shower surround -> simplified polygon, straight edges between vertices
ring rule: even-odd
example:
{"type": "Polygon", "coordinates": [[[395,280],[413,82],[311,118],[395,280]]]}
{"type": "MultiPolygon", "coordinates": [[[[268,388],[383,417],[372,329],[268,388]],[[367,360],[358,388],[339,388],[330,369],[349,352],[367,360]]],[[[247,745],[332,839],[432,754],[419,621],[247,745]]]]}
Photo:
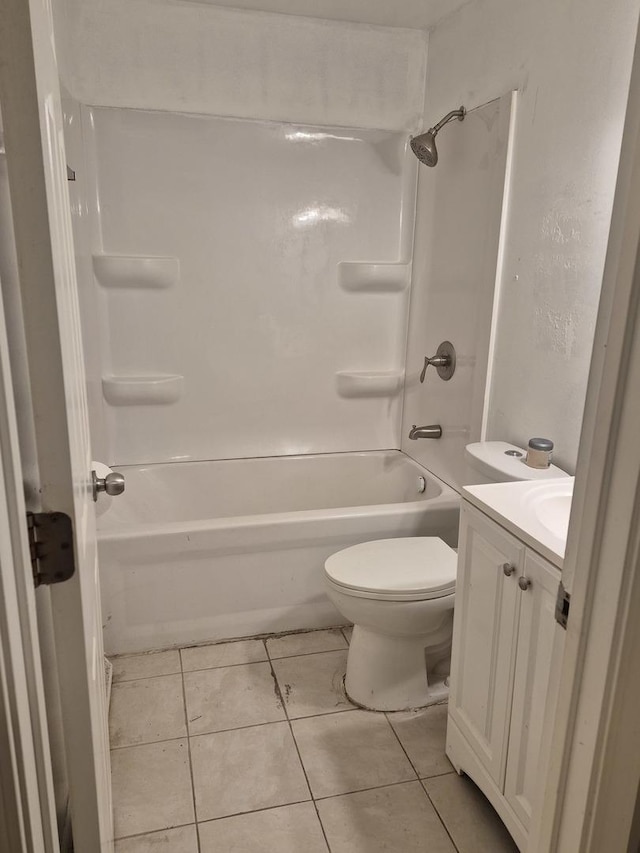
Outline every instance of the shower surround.
{"type": "Polygon", "coordinates": [[[136,3],[122,31],[117,14],[106,19],[92,0],[79,9],[66,0],[68,51],[63,69],[67,156],[77,178],[71,185],[94,457],[125,472],[128,490],[116,503],[100,505],[99,548],[106,649],[112,654],[262,633],[323,627],[339,620],[321,585],[323,561],[335,550],[369,539],[430,533],[455,543],[461,446],[480,437],[485,414],[488,355],[499,254],[512,96],[473,110],[443,138],[438,169],[420,167],[409,147],[411,135],[421,131],[427,42],[425,33],[222,10],[197,3],[136,3]],[[453,380],[417,382],[424,357],[448,336],[460,355],[453,380]],[[437,442],[403,442],[411,423],[442,423],[443,439],[437,442]],[[265,47],[259,64],[245,52],[254,37],[265,47]],[[86,54],[89,44],[101,58],[98,79],[86,54]],[[165,77],[168,38],[177,75],[165,77]],[[232,103],[222,76],[237,76],[232,103]]]}

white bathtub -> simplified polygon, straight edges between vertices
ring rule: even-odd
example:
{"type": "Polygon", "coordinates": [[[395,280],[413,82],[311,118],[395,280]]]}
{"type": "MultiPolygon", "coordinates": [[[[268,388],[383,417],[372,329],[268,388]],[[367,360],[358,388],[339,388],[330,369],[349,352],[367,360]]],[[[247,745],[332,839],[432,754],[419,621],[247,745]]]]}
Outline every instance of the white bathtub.
{"type": "Polygon", "coordinates": [[[339,549],[365,540],[412,535],[438,535],[455,545],[460,499],[455,492],[400,451],[384,451],[119,467],[126,477],[126,490],[98,520],[98,528],[105,648],[109,654],[147,650],[271,632],[337,625],[342,620],[323,590],[324,559],[339,549]],[[419,492],[421,476],[426,482],[425,492],[419,492]]]}

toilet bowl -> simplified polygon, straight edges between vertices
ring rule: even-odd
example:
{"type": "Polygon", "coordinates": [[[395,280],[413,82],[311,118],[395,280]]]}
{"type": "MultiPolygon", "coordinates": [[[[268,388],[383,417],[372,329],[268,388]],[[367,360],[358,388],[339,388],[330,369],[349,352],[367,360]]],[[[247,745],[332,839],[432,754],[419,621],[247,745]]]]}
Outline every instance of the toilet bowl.
{"type": "Polygon", "coordinates": [[[447,695],[446,677],[451,645],[457,557],[455,551],[437,537],[409,537],[364,542],[331,555],[325,563],[325,578],[327,593],[336,607],[354,626],[348,657],[345,687],[350,700],[363,707],[383,711],[404,710],[441,702],[447,695]]]}

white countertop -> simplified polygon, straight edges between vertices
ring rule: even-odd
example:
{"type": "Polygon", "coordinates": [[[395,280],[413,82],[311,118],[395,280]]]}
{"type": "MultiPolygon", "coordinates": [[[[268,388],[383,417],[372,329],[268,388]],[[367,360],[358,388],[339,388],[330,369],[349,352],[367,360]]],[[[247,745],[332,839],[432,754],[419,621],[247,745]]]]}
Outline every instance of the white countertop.
{"type": "Polygon", "coordinates": [[[574,481],[573,476],[554,479],[490,484],[464,487],[462,491],[463,497],[557,567],[562,569],[565,552],[570,510],[574,481]]]}

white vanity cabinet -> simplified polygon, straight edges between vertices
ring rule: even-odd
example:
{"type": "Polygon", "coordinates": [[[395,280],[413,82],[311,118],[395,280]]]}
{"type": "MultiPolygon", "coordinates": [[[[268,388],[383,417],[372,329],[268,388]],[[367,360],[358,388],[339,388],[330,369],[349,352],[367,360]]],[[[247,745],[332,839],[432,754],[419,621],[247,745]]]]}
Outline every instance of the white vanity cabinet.
{"type": "Polygon", "coordinates": [[[550,701],[555,700],[550,691],[551,660],[558,643],[564,642],[564,633],[555,620],[555,605],[561,571],[465,500],[462,504],[447,738],[447,753],[457,769],[468,774],[492,803],[522,851],[526,849],[541,759],[544,754],[543,725],[550,701]]]}

